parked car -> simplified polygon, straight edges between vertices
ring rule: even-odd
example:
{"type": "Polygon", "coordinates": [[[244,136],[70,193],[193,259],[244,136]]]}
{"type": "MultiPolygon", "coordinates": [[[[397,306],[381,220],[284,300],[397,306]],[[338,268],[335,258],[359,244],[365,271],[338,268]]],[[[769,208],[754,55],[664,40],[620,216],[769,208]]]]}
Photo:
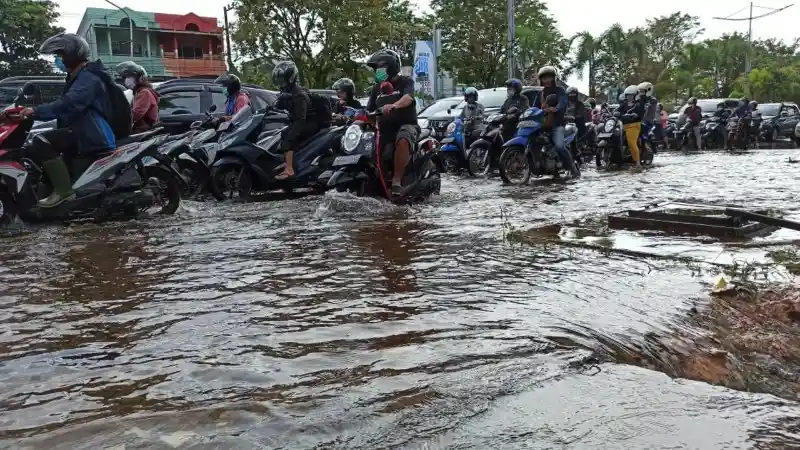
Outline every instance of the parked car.
{"type": "Polygon", "coordinates": [[[0,80],[0,109],[4,109],[13,103],[18,93],[25,83],[29,81],[34,81],[39,88],[42,94],[40,99],[28,99],[29,103],[23,106],[34,106],[41,103],[53,102],[61,96],[65,82],[65,76],[19,76],[17,77],[11,77],[0,80]]]}
{"type": "Polygon", "coordinates": [[[784,102],[780,103],[769,103],[759,104],[757,109],[761,114],[762,119],[761,128],[761,137],[766,141],[773,142],[780,138],[794,138],[795,129],[800,121],[800,110],[795,103],[784,102]]]}
{"type": "MultiPolygon", "coordinates": [[[[441,139],[445,137],[446,128],[461,112],[465,104],[462,96],[441,99],[437,101],[424,110],[418,115],[420,128],[430,128],[436,139],[441,139]]],[[[507,97],[507,91],[506,87],[493,88],[478,90],[478,100],[484,107],[485,114],[499,111],[507,97]]],[[[536,94],[543,88],[536,86],[525,86],[522,94],[527,96],[532,105],[536,94]]]]}
{"type": "MultiPolygon", "coordinates": [[[[737,99],[729,98],[716,98],[712,99],[698,99],[697,104],[700,108],[704,120],[711,116],[716,112],[718,103],[724,102],[728,108],[734,108],[738,106],[739,102],[737,99]]],[[[675,119],[676,126],[681,127],[685,122],[685,111],[689,104],[685,104],[679,108],[675,119]]],[[[700,126],[705,125],[701,121],[700,126]]]]}

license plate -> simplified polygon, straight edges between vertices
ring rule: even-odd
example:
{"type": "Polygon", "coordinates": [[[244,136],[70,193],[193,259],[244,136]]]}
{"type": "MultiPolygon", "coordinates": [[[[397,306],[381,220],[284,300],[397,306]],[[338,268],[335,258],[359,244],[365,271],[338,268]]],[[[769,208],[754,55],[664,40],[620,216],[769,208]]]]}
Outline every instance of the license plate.
{"type": "Polygon", "coordinates": [[[345,156],[339,156],[333,161],[333,166],[344,166],[357,164],[360,161],[361,155],[349,155],[345,156]]]}
{"type": "Polygon", "coordinates": [[[600,133],[599,135],[598,133],[598,138],[602,139],[606,139],[611,137],[612,135],[612,133],[600,133]]]}

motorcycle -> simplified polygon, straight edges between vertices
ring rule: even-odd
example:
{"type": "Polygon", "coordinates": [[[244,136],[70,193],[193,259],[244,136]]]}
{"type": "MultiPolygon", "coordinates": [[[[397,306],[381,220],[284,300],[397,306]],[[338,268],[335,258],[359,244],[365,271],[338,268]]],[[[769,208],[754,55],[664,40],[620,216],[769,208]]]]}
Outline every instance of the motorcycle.
{"type": "Polygon", "coordinates": [[[454,172],[460,169],[466,169],[470,174],[474,172],[468,169],[469,161],[467,158],[466,137],[464,130],[474,121],[482,119],[474,116],[466,119],[457,118],[449,124],[446,130],[446,137],[441,141],[440,154],[441,163],[440,172],[454,172]]]}
{"type": "MultiPolygon", "coordinates": [[[[168,158],[156,150],[168,138],[165,134],[157,135],[163,130],[157,129],[132,136],[120,142],[131,142],[118,147],[115,151],[89,156],[80,155],[69,159],[68,166],[77,198],[52,208],[40,208],[36,202],[52,193],[52,186],[42,168],[42,163],[36,155],[30,154],[28,145],[17,149],[0,151],[0,223],[8,223],[18,216],[26,221],[35,222],[62,220],[92,219],[99,221],[108,219],[137,217],[142,212],[159,204],[158,214],[173,214],[180,205],[181,177],[173,169],[168,158]],[[143,160],[148,157],[152,157],[159,161],[159,165],[145,167],[143,160]]],[[[7,112],[10,121],[0,128],[1,144],[24,140],[24,134],[32,125],[31,120],[23,120],[19,115],[23,108],[16,108],[7,112]]]]}
{"type": "Polygon", "coordinates": [[[737,116],[733,116],[728,119],[726,130],[728,137],[728,150],[732,150],[736,148],[743,150],[750,148],[758,149],[759,145],[760,124],[754,124],[754,121],[750,115],[740,120],[737,116]]]}
{"type": "Polygon", "coordinates": [[[674,131],[674,141],[677,149],[684,151],[693,150],[700,150],[697,146],[697,144],[693,130],[695,124],[692,119],[687,118],[682,126],[674,131]]]}
{"type": "Polygon", "coordinates": [[[723,133],[726,133],[726,121],[719,117],[714,116],[707,119],[705,122],[700,124],[703,126],[702,131],[701,140],[705,149],[722,148],[724,144],[724,137],[723,133]]]}
{"type": "MultiPolygon", "coordinates": [[[[633,164],[633,158],[624,133],[624,126],[623,121],[633,120],[631,116],[623,115],[617,110],[600,125],[601,129],[598,135],[598,151],[596,154],[596,165],[600,168],[610,169],[613,165],[620,166],[624,164],[633,164]]],[[[640,151],[640,164],[644,166],[651,165],[654,158],[653,146],[648,143],[648,139],[654,139],[652,128],[646,136],[644,132],[640,133],[638,144],[640,151]]]]}
{"type": "Polygon", "coordinates": [[[503,139],[502,130],[503,124],[506,120],[505,115],[497,113],[484,118],[481,130],[479,136],[469,147],[466,154],[466,158],[468,162],[467,167],[470,175],[475,176],[487,170],[492,164],[492,159],[497,159],[498,155],[502,150],[503,139]]]}
{"type": "Polygon", "coordinates": [[[368,114],[362,110],[358,112],[342,138],[342,147],[345,155],[339,156],[334,160],[331,168],[320,175],[319,182],[324,183],[330,188],[342,192],[349,191],[358,196],[383,197],[397,204],[417,202],[440,192],[441,181],[435,160],[438,155],[437,148],[433,139],[420,143],[406,169],[402,180],[404,188],[401,195],[392,195],[388,181],[392,179],[392,161],[389,154],[382,151],[389,146],[379,141],[379,129],[374,119],[381,115],[380,111],[368,114]]]}
{"type": "Polygon", "coordinates": [[[219,138],[215,159],[211,167],[210,178],[210,190],[215,199],[222,200],[233,197],[236,193],[242,198],[248,198],[253,191],[269,191],[281,189],[288,193],[297,188],[311,188],[320,192],[325,190],[326,186],[317,182],[319,175],[327,169],[336,156],[340,140],[345,130],[345,126],[336,126],[322,129],[305,140],[294,153],[295,176],[287,180],[278,180],[274,178],[285,169],[284,154],[279,150],[282,139],[282,129],[266,135],[254,144],[249,138],[261,135],[261,121],[264,117],[264,113],[254,114],[251,108],[244,108],[229,121],[221,124],[218,130],[222,133],[219,138]]]}
{"type": "MultiPolygon", "coordinates": [[[[560,177],[560,172],[564,171],[569,172],[569,168],[563,167],[552,143],[551,133],[542,129],[545,116],[544,111],[536,107],[531,107],[521,115],[514,137],[503,144],[503,150],[499,159],[499,171],[501,179],[507,184],[527,184],[532,175],[539,177],[546,175],[560,177]],[[521,178],[517,181],[512,181],[510,175],[514,175],[518,166],[521,166],[521,178]]],[[[567,123],[565,127],[565,147],[569,149],[573,148],[572,143],[577,135],[577,129],[573,123],[567,123]]],[[[565,117],[566,122],[574,122],[574,117],[565,117]]],[[[576,161],[580,161],[580,155],[572,154],[576,161]]]]}

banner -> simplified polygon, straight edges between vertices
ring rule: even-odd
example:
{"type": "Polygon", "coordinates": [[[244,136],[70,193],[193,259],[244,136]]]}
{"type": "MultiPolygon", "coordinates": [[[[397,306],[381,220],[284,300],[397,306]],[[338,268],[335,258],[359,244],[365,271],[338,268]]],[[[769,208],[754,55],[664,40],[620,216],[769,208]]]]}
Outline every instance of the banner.
{"type": "Polygon", "coordinates": [[[436,57],[433,51],[434,46],[432,41],[416,41],[414,55],[414,63],[412,71],[412,77],[415,83],[416,91],[432,96],[434,95],[434,82],[433,77],[436,72],[436,57]]]}

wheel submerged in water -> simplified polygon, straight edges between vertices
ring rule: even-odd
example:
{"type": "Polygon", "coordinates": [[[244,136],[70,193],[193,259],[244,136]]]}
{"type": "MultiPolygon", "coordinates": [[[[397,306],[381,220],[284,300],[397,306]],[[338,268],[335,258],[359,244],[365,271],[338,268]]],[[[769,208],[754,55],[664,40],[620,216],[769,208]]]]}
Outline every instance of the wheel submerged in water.
{"type": "Polygon", "coordinates": [[[156,167],[147,167],[146,174],[148,178],[148,183],[151,187],[155,197],[153,206],[156,208],[155,214],[164,215],[171,215],[175,213],[180,205],[182,185],[174,174],[162,168],[156,167]]]}
{"type": "Polygon", "coordinates": [[[489,148],[484,145],[476,145],[469,149],[466,156],[467,162],[467,169],[470,176],[477,176],[484,173],[487,165],[489,148]]]}
{"type": "Polygon", "coordinates": [[[518,185],[527,184],[530,180],[533,163],[531,155],[527,154],[524,147],[520,146],[508,146],[502,153],[499,159],[499,170],[500,176],[504,183],[518,185]]]}
{"type": "Polygon", "coordinates": [[[13,199],[10,193],[2,191],[0,191],[0,226],[4,226],[13,222],[16,216],[16,204],[13,199]]]}
{"type": "Polygon", "coordinates": [[[211,193],[217,200],[222,201],[235,198],[246,198],[250,196],[252,189],[252,178],[249,170],[244,164],[238,163],[229,163],[212,167],[210,178],[210,189],[211,193]]]}

